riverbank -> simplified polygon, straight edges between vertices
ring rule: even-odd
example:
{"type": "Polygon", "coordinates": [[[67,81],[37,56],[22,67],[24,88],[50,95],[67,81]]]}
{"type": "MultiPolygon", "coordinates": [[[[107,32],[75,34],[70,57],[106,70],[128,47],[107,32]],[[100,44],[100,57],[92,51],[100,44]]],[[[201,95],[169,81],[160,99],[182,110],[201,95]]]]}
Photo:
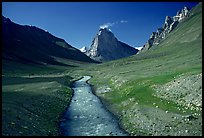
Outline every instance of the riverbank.
{"type": "Polygon", "coordinates": [[[61,77],[48,75],[46,77],[42,75],[42,76],[35,77],[34,75],[31,77],[25,77],[17,76],[13,77],[4,75],[2,78],[2,135],[5,136],[48,136],[50,135],[55,136],[59,135],[58,125],[60,114],[65,108],[69,102],[71,98],[71,93],[72,95],[71,89],[67,86],[72,82],[72,78],[68,76],[61,77]]]}
{"type": "MultiPolygon", "coordinates": [[[[138,81],[133,82],[129,82],[128,85],[124,85],[121,90],[116,86],[110,83],[109,84],[101,83],[98,78],[98,77],[91,80],[94,85],[94,90],[96,95],[106,104],[108,109],[119,117],[121,123],[124,127],[130,134],[134,136],[143,135],[145,136],[150,135],[157,136],[164,135],[181,135],[185,136],[190,135],[200,135],[202,132],[202,111],[196,111],[197,108],[188,108],[184,106],[178,105],[172,102],[172,99],[168,100],[154,96],[153,94],[156,93],[150,89],[152,87],[147,87],[148,82],[143,80],[144,84],[138,81]],[[140,86],[145,84],[146,88],[140,86]],[[126,98],[130,95],[131,97],[126,98]],[[136,88],[139,87],[140,89],[136,88]]],[[[181,77],[179,76],[171,82],[167,82],[164,86],[176,83],[180,85],[179,89],[177,86],[177,90],[183,90],[179,94],[187,93],[192,94],[193,92],[189,90],[184,91],[182,88],[186,86],[183,83],[184,79],[186,84],[194,84],[189,88],[191,89],[196,89],[195,91],[198,95],[191,96],[192,103],[196,103],[193,101],[200,101],[201,98],[200,95],[201,92],[196,92],[202,88],[200,76],[203,76],[199,74],[197,75],[193,75],[190,77],[181,77]],[[190,81],[186,83],[186,81],[190,81]]],[[[175,100],[175,91],[173,94],[174,89],[171,90],[170,87],[168,87],[173,95],[175,100]]],[[[149,86],[157,86],[152,84],[149,86]]]]}
{"type": "Polygon", "coordinates": [[[114,106],[111,106],[111,105],[110,101],[109,101],[103,97],[103,96],[96,92],[97,88],[97,87],[93,85],[89,82],[89,83],[91,87],[91,89],[94,95],[99,98],[100,101],[104,106],[107,111],[118,120],[118,123],[119,127],[129,135],[130,135],[125,129],[123,123],[121,121],[121,116],[117,109],[116,110],[114,106]]]}

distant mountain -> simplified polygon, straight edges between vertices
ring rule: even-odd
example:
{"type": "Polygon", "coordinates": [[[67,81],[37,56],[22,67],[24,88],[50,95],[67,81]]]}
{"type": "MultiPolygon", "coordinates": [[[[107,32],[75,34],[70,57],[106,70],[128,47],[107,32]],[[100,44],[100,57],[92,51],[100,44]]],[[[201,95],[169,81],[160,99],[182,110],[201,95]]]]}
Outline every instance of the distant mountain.
{"type": "Polygon", "coordinates": [[[93,59],[97,61],[103,62],[106,61],[115,60],[121,58],[127,57],[135,54],[139,51],[138,50],[122,42],[117,40],[114,35],[109,29],[105,28],[99,30],[99,33],[97,34],[92,42],[90,49],[89,49],[84,53],[88,56],[93,59]]]}
{"type": "Polygon", "coordinates": [[[85,46],[81,48],[80,51],[84,53],[87,52],[87,46],[86,48],[85,46]]]}
{"type": "Polygon", "coordinates": [[[175,27],[187,17],[189,16],[190,12],[189,8],[185,7],[180,11],[178,11],[176,15],[172,17],[166,16],[165,21],[162,27],[163,28],[158,28],[157,31],[152,33],[149,39],[146,44],[145,44],[140,52],[141,52],[145,51],[149,49],[153,46],[160,44],[160,42],[166,38],[167,34],[168,34],[173,31],[175,27]]]}
{"type": "Polygon", "coordinates": [[[136,47],[134,48],[140,51],[143,47],[144,46],[138,46],[140,47],[136,47]]]}
{"type": "Polygon", "coordinates": [[[44,64],[61,65],[65,65],[62,63],[58,62],[55,58],[59,58],[68,59],[85,62],[95,62],[95,61],[91,59],[79,50],[73,47],[67,43],[62,39],[58,38],[54,36],[48,32],[34,26],[30,26],[26,25],[25,26],[17,24],[13,22],[8,18],[6,18],[2,16],[2,25],[3,47],[3,60],[7,60],[28,64],[44,64]]]}

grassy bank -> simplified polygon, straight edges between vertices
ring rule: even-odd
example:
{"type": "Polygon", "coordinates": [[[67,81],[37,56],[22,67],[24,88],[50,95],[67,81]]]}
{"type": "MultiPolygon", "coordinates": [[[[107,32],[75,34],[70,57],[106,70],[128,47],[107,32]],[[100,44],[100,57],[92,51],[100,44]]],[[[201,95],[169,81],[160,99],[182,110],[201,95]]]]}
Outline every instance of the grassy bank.
{"type": "Polygon", "coordinates": [[[2,135],[7,136],[7,135],[18,136],[40,136],[55,135],[59,135],[59,130],[58,126],[61,115],[69,103],[71,99],[72,94],[72,90],[70,89],[70,85],[74,79],[67,75],[61,73],[66,69],[62,67],[57,67],[35,66],[27,66],[21,64],[21,68],[25,69],[9,70],[3,71],[2,82],[2,135]]]}

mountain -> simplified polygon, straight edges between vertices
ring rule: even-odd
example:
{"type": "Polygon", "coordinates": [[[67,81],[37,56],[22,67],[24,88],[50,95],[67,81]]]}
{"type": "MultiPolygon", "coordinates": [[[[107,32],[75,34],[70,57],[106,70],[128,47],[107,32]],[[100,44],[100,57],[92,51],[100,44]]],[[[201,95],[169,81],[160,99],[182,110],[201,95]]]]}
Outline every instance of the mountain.
{"type": "Polygon", "coordinates": [[[86,48],[85,46],[81,48],[80,51],[84,53],[87,52],[87,46],[86,48]]]}
{"type": "Polygon", "coordinates": [[[86,55],[93,59],[97,61],[103,62],[106,61],[115,60],[121,58],[127,57],[135,54],[139,51],[138,50],[122,42],[117,40],[114,35],[109,29],[105,28],[99,30],[99,32],[95,37],[92,42],[90,49],[87,50],[87,52],[85,52],[86,55]]]}
{"type": "Polygon", "coordinates": [[[85,62],[95,62],[79,50],[73,47],[67,43],[62,39],[58,38],[54,36],[48,32],[34,26],[30,26],[26,25],[25,26],[17,24],[13,22],[8,18],[6,18],[2,16],[2,20],[3,50],[3,54],[2,56],[4,61],[21,62],[19,63],[30,64],[42,64],[61,65],[65,65],[64,63],[60,63],[57,59],[57,58],[73,60],[85,62]]]}
{"type": "Polygon", "coordinates": [[[145,51],[149,49],[153,46],[160,44],[160,42],[166,38],[168,34],[173,31],[175,27],[187,17],[189,16],[190,12],[189,8],[185,7],[180,11],[178,11],[176,15],[172,17],[166,16],[165,21],[162,28],[158,28],[157,31],[152,33],[149,39],[145,45],[143,47],[141,51],[141,52],[145,51]]]}

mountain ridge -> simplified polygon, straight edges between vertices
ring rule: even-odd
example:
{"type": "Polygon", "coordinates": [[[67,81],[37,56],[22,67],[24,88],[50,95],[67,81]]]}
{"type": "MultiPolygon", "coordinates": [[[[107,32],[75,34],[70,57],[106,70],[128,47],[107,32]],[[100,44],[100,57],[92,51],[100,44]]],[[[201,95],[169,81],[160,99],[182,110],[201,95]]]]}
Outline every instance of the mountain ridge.
{"type": "Polygon", "coordinates": [[[3,60],[9,60],[17,62],[21,62],[27,64],[44,64],[61,65],[65,65],[65,64],[58,62],[55,58],[55,57],[74,60],[79,61],[96,63],[96,62],[88,57],[77,49],[68,44],[64,39],[60,38],[57,37],[44,30],[34,26],[22,25],[17,24],[13,22],[8,18],[3,17],[2,15],[2,20],[3,42],[3,57],[2,55],[3,60]]]}
{"type": "Polygon", "coordinates": [[[184,8],[177,12],[175,16],[171,17],[170,16],[166,16],[165,20],[161,28],[158,28],[156,32],[153,32],[150,36],[150,37],[146,43],[140,51],[139,53],[141,53],[150,49],[151,47],[159,45],[161,41],[165,39],[169,33],[171,33],[177,26],[179,24],[185,20],[190,14],[191,13],[189,8],[185,6],[184,8]]]}

